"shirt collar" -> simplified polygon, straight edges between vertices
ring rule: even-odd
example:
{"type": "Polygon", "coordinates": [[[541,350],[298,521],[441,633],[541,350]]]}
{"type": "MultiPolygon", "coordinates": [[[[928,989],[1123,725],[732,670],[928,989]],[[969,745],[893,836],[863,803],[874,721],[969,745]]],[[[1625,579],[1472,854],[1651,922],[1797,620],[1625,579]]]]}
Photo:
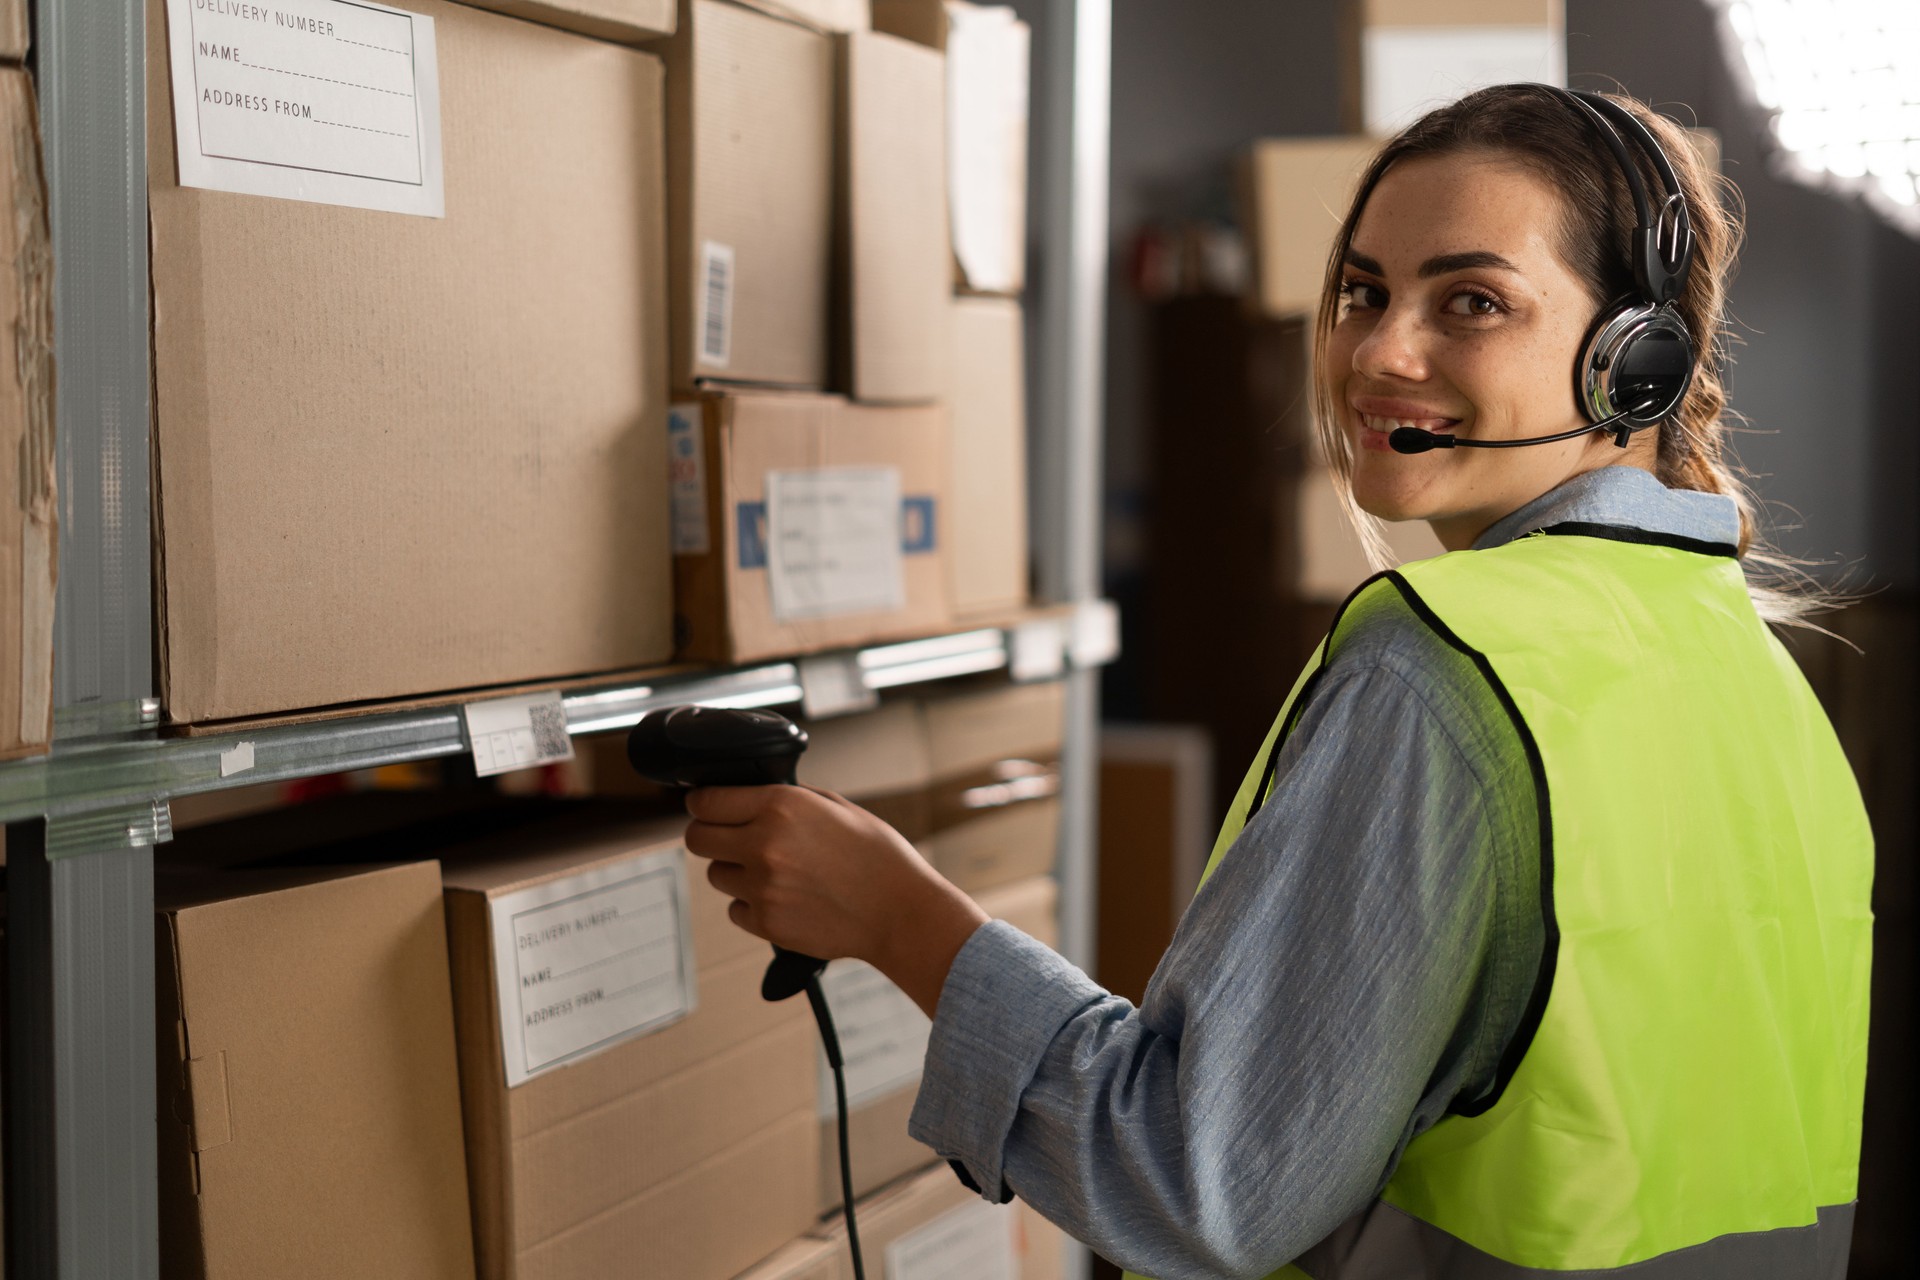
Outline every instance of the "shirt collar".
{"type": "Polygon", "coordinates": [[[1475,550],[1499,546],[1533,532],[1566,522],[1621,526],[1647,533],[1731,546],[1738,543],[1740,528],[1738,507],[1730,496],[1665,487],[1651,472],[1635,467],[1611,465],[1578,475],[1491,525],[1473,544],[1475,550]]]}

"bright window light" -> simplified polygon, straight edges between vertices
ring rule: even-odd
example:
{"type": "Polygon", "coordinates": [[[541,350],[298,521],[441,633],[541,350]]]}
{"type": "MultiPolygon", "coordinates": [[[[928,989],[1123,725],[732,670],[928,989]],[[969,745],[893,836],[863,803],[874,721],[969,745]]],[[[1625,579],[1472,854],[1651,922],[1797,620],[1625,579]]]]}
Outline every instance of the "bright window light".
{"type": "Polygon", "coordinates": [[[1752,99],[1770,116],[1782,172],[1803,181],[1860,193],[1910,235],[1920,236],[1920,0],[1709,0],[1719,11],[1722,34],[1737,75],[1744,73],[1752,99]]]}

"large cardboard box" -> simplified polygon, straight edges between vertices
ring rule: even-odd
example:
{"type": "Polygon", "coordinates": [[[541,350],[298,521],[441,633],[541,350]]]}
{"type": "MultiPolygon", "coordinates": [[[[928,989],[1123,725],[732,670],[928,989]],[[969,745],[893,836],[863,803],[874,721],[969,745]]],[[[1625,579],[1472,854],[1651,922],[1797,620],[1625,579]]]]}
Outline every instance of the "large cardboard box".
{"type": "Polygon", "coordinates": [[[841,268],[836,277],[836,386],[860,401],[912,402],[938,400],[948,391],[950,262],[946,221],[945,56],[924,46],[878,32],[857,32],[838,36],[837,157],[840,192],[836,245],[841,268]]]}
{"type": "MultiPolygon", "coordinates": [[[[52,343],[52,263],[33,82],[26,71],[0,68],[0,332],[11,336],[0,344],[0,493],[5,495],[0,522],[0,681],[0,759],[46,751],[51,740],[52,628],[58,538],[54,457],[54,401],[52,343]]],[[[24,11],[8,4],[0,37],[18,25],[15,57],[25,49],[24,11]]]]}
{"type": "Polygon", "coordinates": [[[468,4],[602,39],[631,44],[640,43],[672,34],[675,30],[676,0],[461,0],[468,4]]]}
{"type": "Polygon", "coordinates": [[[730,1277],[804,1232],[815,1210],[811,1187],[817,1160],[815,1036],[804,1002],[766,1003],[757,989],[770,951],[727,921],[726,898],[706,883],[703,867],[684,867],[683,820],[636,816],[630,807],[609,803],[562,806],[548,820],[444,852],[446,905],[479,1273],[484,1280],[605,1276],[645,1258],[645,1274],[689,1280],[730,1277]],[[676,992],[691,978],[691,1008],[676,992]]]}
{"type": "Polygon", "coordinates": [[[30,32],[26,0],[0,0],[0,59],[15,62],[23,61],[30,46],[30,32]]]}
{"type": "MultiPolygon", "coordinates": [[[[1359,536],[1340,501],[1330,472],[1316,467],[1300,476],[1298,498],[1300,553],[1297,583],[1282,585],[1306,600],[1335,603],[1343,600],[1374,572],[1359,536]]],[[[1383,524],[1382,531],[1395,564],[1427,559],[1445,551],[1428,524],[1417,520],[1383,524]]]]}
{"type": "Polygon", "coordinates": [[[1311,315],[1319,308],[1333,245],[1363,171],[1380,146],[1376,139],[1349,137],[1263,139],[1254,143],[1242,162],[1242,198],[1252,260],[1253,301],[1260,311],[1270,316],[1311,315]]]}
{"type": "Polygon", "coordinates": [[[875,0],[873,19],[876,28],[943,50],[947,59],[948,194],[956,285],[964,291],[1018,295],[1024,284],[1030,31],[1009,6],[971,4],[961,0],[875,0]]]}
{"type": "Polygon", "coordinates": [[[833,222],[835,56],[830,35],[718,0],[681,0],[678,30],[661,48],[668,67],[672,381],[682,391],[708,379],[822,388],[829,377],[829,288],[833,222]]]}
{"type": "Polygon", "coordinates": [[[816,1239],[801,1239],[795,1241],[739,1276],[736,1280],[846,1280],[838,1254],[828,1242],[816,1239]]]}
{"type": "Polygon", "coordinates": [[[867,30],[873,27],[870,0],[736,0],[750,7],[826,32],[843,32],[867,30]]]}
{"type": "Polygon", "coordinates": [[[160,873],[156,889],[158,1103],[162,1274],[198,1280],[385,1278],[462,1280],[474,1274],[439,874],[432,861],[370,869],[160,873]]]}
{"type": "Polygon", "coordinates": [[[1065,685],[1048,682],[928,698],[925,704],[930,764],[934,777],[931,803],[933,830],[920,845],[936,869],[958,886],[972,893],[1051,871],[1056,857],[1060,816],[1059,763],[1064,737],[1065,685]]]}
{"type": "Polygon", "coordinates": [[[828,396],[770,393],[710,393],[674,407],[670,431],[676,455],[692,465],[677,469],[673,495],[677,638],[683,658],[741,662],[933,633],[949,623],[945,524],[948,501],[946,416],[940,406],[870,406],[828,396]]]}
{"type": "Polygon", "coordinates": [[[149,123],[161,683],[169,719],[193,722],[646,665],[669,657],[671,616],[664,444],[666,397],[661,64],[650,55],[438,0],[413,5],[436,23],[446,216],[415,216],[178,186],[165,14],[157,0],[149,7],[149,123]]]}
{"type": "Polygon", "coordinates": [[[1028,511],[1023,316],[1017,300],[985,297],[954,298],[951,317],[952,369],[949,398],[952,504],[951,575],[955,615],[997,614],[1021,608],[1028,600],[1028,511]]]}
{"type": "Polygon", "coordinates": [[[1345,70],[1342,103],[1345,128],[1379,137],[1389,136],[1428,110],[1482,87],[1513,82],[1566,83],[1564,0],[1345,0],[1342,37],[1345,70]]]}

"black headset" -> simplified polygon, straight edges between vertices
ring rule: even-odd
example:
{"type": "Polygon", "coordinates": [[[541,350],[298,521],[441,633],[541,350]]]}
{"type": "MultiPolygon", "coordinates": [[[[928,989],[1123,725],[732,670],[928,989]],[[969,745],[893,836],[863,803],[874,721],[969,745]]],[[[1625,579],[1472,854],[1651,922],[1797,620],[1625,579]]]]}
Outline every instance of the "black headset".
{"type": "Polygon", "coordinates": [[[1693,261],[1694,242],[1686,200],[1672,165],[1650,129],[1628,109],[1599,94],[1547,86],[1589,120],[1617,162],[1630,189],[1637,216],[1631,250],[1635,291],[1603,308],[1586,335],[1574,372],[1574,394],[1591,422],[1614,418],[1615,443],[1623,448],[1635,432],[1666,420],[1678,409],[1691,383],[1695,366],[1691,336],[1674,303],[1684,287],[1693,261]],[[1640,145],[1667,191],[1656,211],[1639,170],[1622,137],[1622,131],[1640,145]]]}

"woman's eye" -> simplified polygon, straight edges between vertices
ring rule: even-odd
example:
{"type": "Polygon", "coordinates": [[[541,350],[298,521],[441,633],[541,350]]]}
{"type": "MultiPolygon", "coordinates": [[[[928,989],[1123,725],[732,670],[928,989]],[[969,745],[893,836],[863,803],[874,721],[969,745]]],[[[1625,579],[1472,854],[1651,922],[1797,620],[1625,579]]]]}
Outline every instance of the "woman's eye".
{"type": "Polygon", "coordinates": [[[1497,301],[1489,295],[1469,290],[1455,294],[1446,302],[1446,310],[1451,314],[1474,317],[1486,317],[1498,314],[1502,309],[1497,301]]]}
{"type": "Polygon", "coordinates": [[[1357,309],[1376,309],[1384,307],[1387,301],[1385,291],[1378,286],[1363,281],[1349,280],[1343,283],[1342,292],[1350,308],[1357,309]]]}

